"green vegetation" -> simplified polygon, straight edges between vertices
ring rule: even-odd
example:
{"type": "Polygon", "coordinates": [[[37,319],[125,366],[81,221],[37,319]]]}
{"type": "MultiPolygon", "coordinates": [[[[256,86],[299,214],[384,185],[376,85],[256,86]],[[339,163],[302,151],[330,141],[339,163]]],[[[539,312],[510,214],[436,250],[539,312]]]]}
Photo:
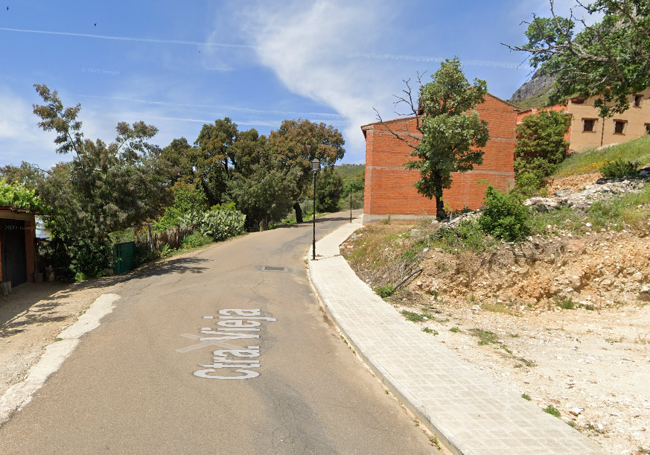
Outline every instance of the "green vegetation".
{"type": "Polygon", "coordinates": [[[435,330],[433,330],[427,327],[425,327],[421,330],[424,332],[430,334],[434,334],[432,335],[436,336],[440,334],[435,330]]]}
{"type": "Polygon", "coordinates": [[[576,306],[572,299],[573,298],[568,298],[564,297],[566,298],[560,298],[556,300],[556,305],[561,308],[564,309],[574,309],[576,306]]]}
{"type": "Polygon", "coordinates": [[[528,53],[531,66],[541,69],[542,74],[551,76],[556,80],[549,101],[553,104],[577,96],[585,98],[597,96],[596,107],[600,107],[600,117],[607,117],[626,110],[629,106],[629,95],[641,92],[650,85],[650,36],[647,32],[650,28],[650,11],[646,1],[610,0],[597,0],[587,3],[579,3],[568,18],[557,16],[551,6],[551,17],[534,17],[526,31],[527,44],[510,48],[528,53]],[[596,21],[584,20],[585,15],[591,15],[596,21]]]}
{"type": "Polygon", "coordinates": [[[522,195],[529,196],[534,194],[545,185],[545,181],[555,170],[559,164],[564,160],[569,143],[564,138],[571,124],[571,116],[551,110],[526,116],[516,129],[517,140],[515,150],[514,170],[517,189],[522,195]]]}
{"type": "Polygon", "coordinates": [[[21,209],[32,210],[38,212],[43,212],[45,209],[44,205],[40,198],[36,195],[35,190],[16,184],[9,184],[4,179],[0,179],[0,206],[7,206],[11,205],[21,209]]]}
{"type": "Polygon", "coordinates": [[[561,416],[561,414],[553,405],[549,404],[543,411],[558,418],[562,417],[561,416]]]}
{"type": "Polygon", "coordinates": [[[633,162],[638,162],[640,167],[647,166],[650,162],[650,134],[626,143],[597,150],[591,150],[571,155],[560,164],[555,175],[557,177],[562,177],[571,175],[593,173],[599,172],[603,165],[609,161],[614,161],[619,160],[633,162]]]}
{"type": "Polygon", "coordinates": [[[460,331],[459,327],[454,327],[450,328],[450,330],[452,333],[456,333],[460,332],[460,331]]]}
{"type": "Polygon", "coordinates": [[[482,213],[478,223],[482,230],[496,238],[508,241],[518,241],[530,234],[529,209],[522,204],[522,197],[514,193],[503,193],[489,185],[486,192],[484,203],[487,207],[482,213]]]}
{"type": "Polygon", "coordinates": [[[412,322],[422,322],[424,319],[424,315],[422,314],[412,312],[407,310],[403,310],[401,313],[406,317],[406,319],[412,322]]]}
{"type": "Polygon", "coordinates": [[[623,161],[621,158],[613,161],[608,161],[600,167],[600,172],[603,177],[607,179],[624,178],[635,178],[639,176],[638,167],[638,162],[623,161]]]}
{"type": "Polygon", "coordinates": [[[528,401],[532,401],[532,399],[528,394],[524,393],[522,393],[521,397],[524,399],[528,401]]]}
{"type": "Polygon", "coordinates": [[[479,339],[478,345],[482,345],[495,344],[499,343],[497,334],[493,333],[493,332],[480,329],[476,328],[477,329],[470,329],[469,331],[471,335],[477,336],[479,339]]]}
{"type": "Polygon", "coordinates": [[[380,297],[385,298],[389,297],[393,294],[394,290],[393,286],[389,284],[389,285],[382,286],[378,287],[375,291],[380,297]]]}

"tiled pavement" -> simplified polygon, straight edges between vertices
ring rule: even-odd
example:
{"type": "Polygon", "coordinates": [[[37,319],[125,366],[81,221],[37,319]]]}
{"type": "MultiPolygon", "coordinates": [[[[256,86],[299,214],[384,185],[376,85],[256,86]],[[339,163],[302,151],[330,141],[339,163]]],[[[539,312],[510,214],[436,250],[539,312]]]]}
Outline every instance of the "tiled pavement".
{"type": "Polygon", "coordinates": [[[598,445],[559,419],[545,413],[537,406],[523,399],[516,393],[500,386],[494,379],[464,360],[400,315],[391,305],[387,304],[356,276],[339,253],[339,245],[362,225],[358,219],[320,240],[316,245],[317,261],[311,261],[311,250],[308,257],[312,282],[331,315],[359,353],[378,376],[440,439],[453,452],[466,455],[504,455],[513,454],[548,455],[564,454],[576,455],[603,454],[598,445]]]}

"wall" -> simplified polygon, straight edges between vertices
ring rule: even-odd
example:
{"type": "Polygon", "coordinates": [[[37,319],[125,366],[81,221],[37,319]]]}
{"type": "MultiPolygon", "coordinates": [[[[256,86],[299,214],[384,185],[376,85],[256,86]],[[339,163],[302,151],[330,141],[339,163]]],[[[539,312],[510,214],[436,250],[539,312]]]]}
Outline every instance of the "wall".
{"type": "MultiPolygon", "coordinates": [[[[410,155],[412,148],[389,132],[387,127],[379,123],[362,126],[366,139],[366,164],[364,206],[364,222],[385,218],[389,215],[393,218],[412,218],[436,214],[435,201],[419,195],[413,185],[419,178],[419,171],[405,169],[403,165],[412,159],[410,155]]],[[[482,205],[486,185],[476,183],[484,179],[497,188],[503,190],[509,189],[514,183],[513,158],[517,112],[516,107],[489,94],[484,102],[476,108],[482,119],[489,122],[490,139],[484,150],[483,164],[468,172],[453,174],[453,183],[450,189],[444,191],[443,199],[446,206],[454,211],[468,207],[475,210],[482,205]]],[[[416,127],[416,119],[413,117],[385,122],[391,130],[410,140],[413,145],[417,145],[419,136],[416,127]]]]}

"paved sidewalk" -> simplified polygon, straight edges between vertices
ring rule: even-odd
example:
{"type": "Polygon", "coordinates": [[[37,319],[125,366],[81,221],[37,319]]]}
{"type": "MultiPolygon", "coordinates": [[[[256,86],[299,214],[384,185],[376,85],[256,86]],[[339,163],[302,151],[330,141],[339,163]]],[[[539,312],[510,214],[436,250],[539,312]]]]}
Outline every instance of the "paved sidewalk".
{"type": "Polygon", "coordinates": [[[308,257],[312,282],[333,318],[368,364],[385,384],[455,453],[466,455],[506,455],[510,454],[551,455],[565,454],[576,455],[603,454],[597,444],[559,419],[545,413],[537,406],[523,399],[515,392],[501,388],[492,378],[458,356],[432,337],[420,331],[417,325],[409,322],[392,307],[380,298],[356,276],[339,252],[339,245],[362,225],[358,219],[321,239],[316,245],[317,261],[311,261],[311,250],[308,257]]]}

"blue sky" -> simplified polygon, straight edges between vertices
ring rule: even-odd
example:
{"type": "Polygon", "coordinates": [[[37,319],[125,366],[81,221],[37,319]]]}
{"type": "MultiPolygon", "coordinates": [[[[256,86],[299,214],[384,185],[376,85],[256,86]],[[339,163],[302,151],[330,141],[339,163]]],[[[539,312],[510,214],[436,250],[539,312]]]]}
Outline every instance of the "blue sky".
{"type": "MultiPolygon", "coordinates": [[[[511,52],[499,43],[523,44],[525,27],[520,22],[531,19],[533,13],[548,15],[548,0],[311,0],[130,1],[6,0],[0,7],[0,165],[30,162],[45,168],[68,157],[55,154],[54,135],[39,130],[31,105],[41,102],[32,85],[45,84],[58,91],[65,105],[82,104],[81,118],[86,138],[112,141],[118,121],[144,121],[160,129],[154,142],[163,147],[181,135],[194,142],[203,124],[228,116],[243,130],[254,128],[264,135],[279,127],[283,119],[304,118],[333,125],[345,135],[346,147],[345,163],[363,163],[365,146],[359,126],[375,121],[375,107],[385,119],[396,117],[392,97],[403,89],[403,80],[426,72],[425,81],[437,70],[440,60],[459,55],[467,77],[486,79],[490,93],[506,100],[531,75],[523,55],[511,52]]],[[[556,0],[556,10],[565,14],[572,0],[556,0]]]]}

